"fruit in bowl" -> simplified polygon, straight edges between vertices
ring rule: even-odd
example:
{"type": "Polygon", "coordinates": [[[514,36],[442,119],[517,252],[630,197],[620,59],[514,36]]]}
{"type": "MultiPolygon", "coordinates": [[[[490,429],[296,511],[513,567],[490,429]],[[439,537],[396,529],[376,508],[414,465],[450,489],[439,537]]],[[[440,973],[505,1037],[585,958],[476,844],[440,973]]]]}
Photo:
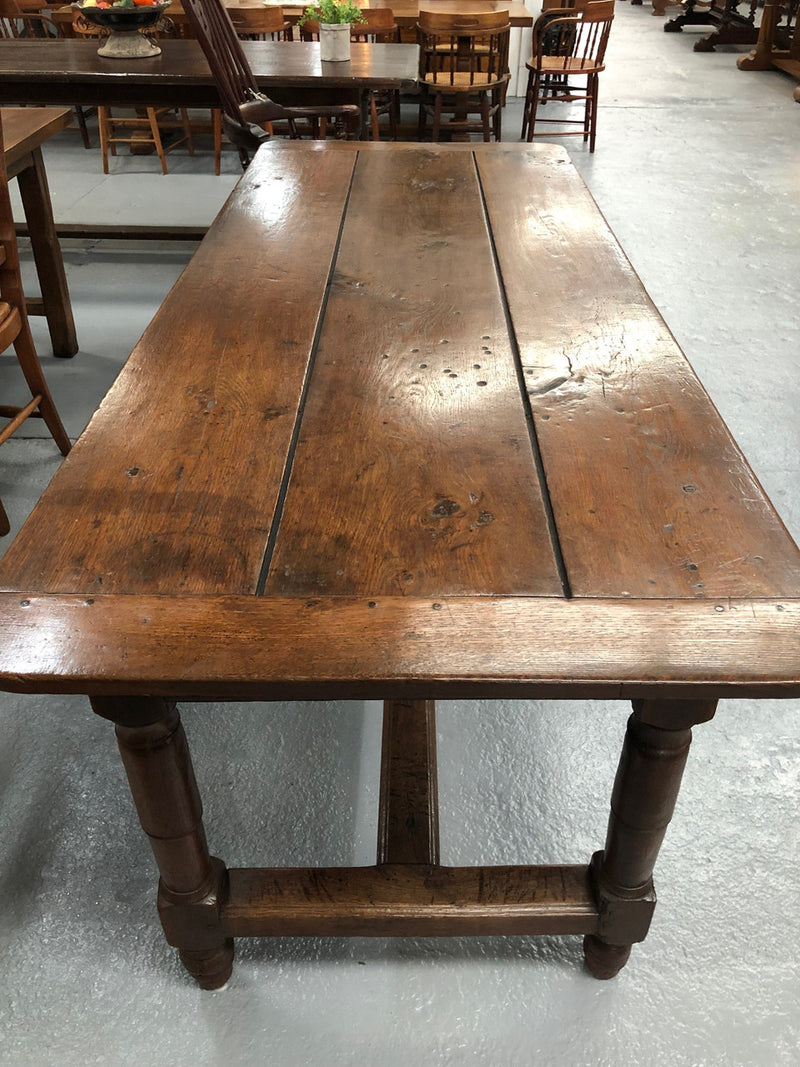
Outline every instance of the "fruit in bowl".
{"type": "Polygon", "coordinates": [[[140,32],[151,28],[157,24],[172,0],[94,0],[72,3],[73,9],[78,12],[91,24],[111,32],[97,51],[102,56],[130,59],[158,55],[161,50],[157,44],[140,32]]]}

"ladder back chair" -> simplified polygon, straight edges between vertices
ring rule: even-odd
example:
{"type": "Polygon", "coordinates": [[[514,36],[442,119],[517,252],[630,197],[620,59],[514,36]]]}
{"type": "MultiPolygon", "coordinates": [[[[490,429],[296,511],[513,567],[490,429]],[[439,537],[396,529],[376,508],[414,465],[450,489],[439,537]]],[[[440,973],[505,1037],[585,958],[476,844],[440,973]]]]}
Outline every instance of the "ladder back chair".
{"type": "Polygon", "coordinates": [[[355,105],[300,107],[285,107],[276,103],[259,90],[228,12],[219,0],[183,0],[183,5],[198,41],[205,55],[223,103],[223,126],[228,137],[238,148],[243,168],[248,165],[251,153],[271,137],[262,124],[282,120],[288,121],[292,137],[299,136],[295,123],[299,120],[309,120],[313,130],[318,130],[320,118],[338,118],[355,130],[360,120],[360,109],[355,105]]]}
{"type": "Polygon", "coordinates": [[[533,131],[536,122],[560,125],[579,125],[580,129],[550,131],[549,136],[557,136],[582,134],[584,142],[588,141],[590,152],[595,150],[599,74],[605,69],[605,54],[614,16],[614,0],[590,0],[581,11],[563,14],[550,11],[541,16],[534,28],[532,57],[526,64],[529,72],[523,114],[521,138],[531,142],[534,136],[547,136],[533,131]],[[545,119],[537,115],[538,107],[545,101],[549,92],[556,101],[584,101],[584,113],[581,119],[545,119]],[[586,76],[585,93],[568,84],[569,78],[586,76]]]}
{"type": "MultiPolygon", "coordinates": [[[[64,456],[70,451],[70,441],[49,392],[29,328],[21,279],[15,230],[5,168],[2,127],[0,122],[0,353],[13,345],[16,356],[31,395],[30,401],[21,406],[0,404],[0,417],[8,420],[0,431],[0,444],[4,443],[29,417],[41,417],[64,456]]],[[[0,536],[9,533],[10,525],[6,511],[0,501],[0,536]]]]}
{"type": "Polygon", "coordinates": [[[454,117],[443,126],[449,132],[481,132],[485,142],[490,141],[492,132],[497,141],[501,141],[501,118],[509,76],[508,59],[510,28],[508,11],[468,13],[444,13],[420,10],[417,28],[420,47],[420,76],[419,139],[426,140],[428,116],[432,116],[432,140],[439,141],[442,129],[442,113],[449,113],[454,117]],[[480,119],[470,119],[470,115],[478,113],[480,119]]]}

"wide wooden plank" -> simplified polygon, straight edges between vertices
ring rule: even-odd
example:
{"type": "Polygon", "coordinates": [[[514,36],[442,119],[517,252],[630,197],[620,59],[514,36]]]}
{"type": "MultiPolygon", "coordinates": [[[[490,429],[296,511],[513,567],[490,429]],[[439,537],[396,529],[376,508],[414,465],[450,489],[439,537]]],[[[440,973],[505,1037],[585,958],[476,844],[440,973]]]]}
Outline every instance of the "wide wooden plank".
{"type": "Polygon", "coordinates": [[[2,561],[0,582],[7,586],[53,591],[185,593],[255,591],[299,406],[354,159],[343,154],[327,158],[313,148],[304,153],[275,154],[268,165],[253,164],[234,197],[179,280],[37,508],[2,561]]]}
{"type": "Polygon", "coordinates": [[[646,293],[578,175],[560,148],[533,155],[498,145],[496,153],[480,153],[477,158],[526,379],[571,590],[577,596],[734,597],[800,594],[800,555],[731,436],[646,293]]]}
{"type": "Polygon", "coordinates": [[[359,157],[289,489],[265,592],[271,595],[388,595],[439,596],[475,593],[528,593],[554,595],[562,591],[554,555],[472,156],[466,153],[443,156],[422,147],[413,153],[362,152],[359,157]]]}
{"type": "Polygon", "coordinates": [[[16,691],[160,695],[201,699],[254,699],[359,697],[417,699],[456,697],[575,697],[709,699],[726,696],[800,696],[800,604],[796,601],[647,601],[522,598],[453,598],[446,602],[397,597],[372,601],[337,597],[321,599],[238,597],[26,596],[0,593],[0,687],[16,691]]]}
{"type": "Polygon", "coordinates": [[[580,865],[537,867],[513,866],[462,868],[393,864],[379,867],[287,869],[230,869],[229,893],[220,908],[220,923],[227,936],[431,936],[593,933],[598,929],[598,912],[589,883],[588,868],[580,865]]]}

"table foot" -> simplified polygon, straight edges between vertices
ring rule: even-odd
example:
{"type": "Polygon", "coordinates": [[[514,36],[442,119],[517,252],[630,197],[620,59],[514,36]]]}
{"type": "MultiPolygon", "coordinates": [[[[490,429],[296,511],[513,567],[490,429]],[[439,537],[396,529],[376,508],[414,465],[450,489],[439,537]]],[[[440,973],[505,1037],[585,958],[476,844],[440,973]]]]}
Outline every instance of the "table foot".
{"type": "Polygon", "coordinates": [[[631,945],[615,946],[604,942],[594,935],[585,935],[583,942],[583,948],[586,965],[593,976],[601,980],[607,980],[615,977],[628,961],[631,951],[631,945]]]}
{"type": "Polygon", "coordinates": [[[205,990],[217,990],[223,987],[231,977],[234,954],[234,943],[232,938],[227,940],[221,948],[214,950],[202,950],[180,949],[179,956],[186,969],[195,979],[200,987],[205,990]]]}
{"type": "Polygon", "coordinates": [[[587,965],[597,978],[612,978],[626,963],[632,944],[645,940],[656,902],[652,876],[659,850],[673,813],[691,741],[691,725],[710,720],[715,712],[716,701],[635,700],[629,722],[613,790],[605,851],[594,854],[590,867],[590,877],[598,909],[597,936],[590,935],[583,944],[587,965]]]}

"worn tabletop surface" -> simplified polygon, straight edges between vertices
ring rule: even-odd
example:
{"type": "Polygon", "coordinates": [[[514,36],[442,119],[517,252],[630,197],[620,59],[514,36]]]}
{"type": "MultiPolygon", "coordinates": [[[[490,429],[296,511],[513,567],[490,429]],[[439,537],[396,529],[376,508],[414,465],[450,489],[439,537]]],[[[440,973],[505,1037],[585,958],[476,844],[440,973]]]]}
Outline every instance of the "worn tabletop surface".
{"type": "Polygon", "coordinates": [[[630,696],[800,692],[800,555],[563,151],[551,146],[434,146],[271,144],[254,162],[1,564],[0,683],[6,688],[209,696],[533,694],[630,696]]]}

